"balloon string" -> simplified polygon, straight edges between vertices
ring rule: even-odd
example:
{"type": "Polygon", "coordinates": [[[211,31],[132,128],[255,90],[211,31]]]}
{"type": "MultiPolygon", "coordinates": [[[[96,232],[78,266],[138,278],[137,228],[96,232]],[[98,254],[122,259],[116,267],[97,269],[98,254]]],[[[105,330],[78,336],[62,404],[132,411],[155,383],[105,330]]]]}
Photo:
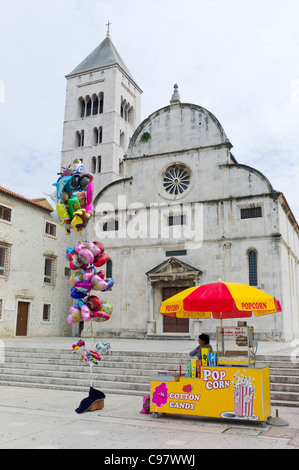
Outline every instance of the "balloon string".
{"type": "Polygon", "coordinates": [[[91,319],[91,323],[90,325],[87,329],[86,331],[89,331],[90,329],[92,339],[94,344],[96,343],[96,339],[94,335],[93,327],[93,323],[91,319]]]}

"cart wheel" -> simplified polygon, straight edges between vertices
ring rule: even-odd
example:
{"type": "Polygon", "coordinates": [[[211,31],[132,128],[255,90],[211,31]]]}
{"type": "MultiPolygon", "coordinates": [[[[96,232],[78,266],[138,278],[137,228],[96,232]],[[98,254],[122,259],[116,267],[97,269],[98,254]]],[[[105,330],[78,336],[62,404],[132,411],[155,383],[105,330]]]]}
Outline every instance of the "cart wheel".
{"type": "Polygon", "coordinates": [[[158,413],[154,413],[156,412],[152,413],[153,418],[156,419],[158,418],[158,413]]]}

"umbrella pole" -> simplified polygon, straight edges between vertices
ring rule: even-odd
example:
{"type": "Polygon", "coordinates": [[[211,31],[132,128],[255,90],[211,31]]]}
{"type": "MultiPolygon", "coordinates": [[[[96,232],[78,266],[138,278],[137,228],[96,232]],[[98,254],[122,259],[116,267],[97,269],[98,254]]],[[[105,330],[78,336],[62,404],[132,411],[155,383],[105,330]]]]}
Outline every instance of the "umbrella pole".
{"type": "Polygon", "coordinates": [[[222,352],[222,356],[224,356],[224,339],[223,324],[222,312],[220,312],[221,328],[221,338],[222,352]]]}

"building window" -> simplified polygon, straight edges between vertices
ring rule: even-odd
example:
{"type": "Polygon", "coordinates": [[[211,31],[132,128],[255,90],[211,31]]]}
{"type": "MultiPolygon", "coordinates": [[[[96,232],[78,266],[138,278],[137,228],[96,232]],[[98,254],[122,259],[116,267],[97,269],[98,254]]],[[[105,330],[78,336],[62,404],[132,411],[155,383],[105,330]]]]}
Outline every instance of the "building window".
{"type": "Polygon", "coordinates": [[[50,322],[51,316],[51,304],[43,304],[43,315],[42,320],[46,322],[50,322]]]}
{"type": "Polygon", "coordinates": [[[83,147],[84,145],[84,130],[80,130],[82,131],[77,131],[76,134],[77,143],[77,147],[83,147]]]}
{"type": "Polygon", "coordinates": [[[258,286],[257,264],[257,253],[253,250],[248,253],[249,271],[249,285],[252,286],[258,286]]]}
{"type": "Polygon", "coordinates": [[[80,114],[81,118],[84,118],[85,114],[85,100],[81,97],[80,99],[79,97],[80,107],[80,114]]]}
{"type": "Polygon", "coordinates": [[[99,114],[102,114],[103,113],[104,99],[104,94],[102,91],[99,95],[99,114]]]}
{"type": "Polygon", "coordinates": [[[92,109],[92,113],[93,115],[97,115],[98,114],[99,106],[99,100],[97,96],[95,94],[93,97],[92,109]]]}
{"type": "Polygon", "coordinates": [[[166,257],[172,257],[183,256],[187,255],[187,250],[178,250],[176,251],[166,251],[166,257]]]}
{"type": "Polygon", "coordinates": [[[9,270],[9,265],[10,251],[10,247],[5,245],[0,245],[0,276],[8,276],[9,270]]]}
{"type": "Polygon", "coordinates": [[[111,220],[109,221],[104,223],[103,228],[103,230],[104,232],[109,231],[118,231],[119,227],[119,225],[118,220],[111,220]]]}
{"type": "Polygon", "coordinates": [[[81,97],[79,99],[79,106],[80,114],[81,118],[82,118],[103,113],[104,97],[104,93],[100,92],[99,95],[94,94],[91,99],[90,96],[86,96],[85,98],[81,97]]]}
{"type": "Polygon", "coordinates": [[[125,148],[125,133],[121,131],[120,134],[120,147],[125,148]]]}
{"type": "Polygon", "coordinates": [[[252,208],[247,208],[241,209],[241,219],[256,218],[262,217],[262,208],[260,207],[250,207],[252,208]]]}
{"type": "Polygon", "coordinates": [[[106,264],[106,276],[108,279],[112,278],[112,261],[109,259],[106,264]]]}
{"type": "Polygon", "coordinates": [[[182,214],[181,215],[177,215],[169,216],[168,219],[168,224],[169,226],[180,225],[185,225],[186,223],[186,216],[182,214]]]}
{"type": "Polygon", "coordinates": [[[44,271],[44,283],[52,285],[55,285],[55,279],[56,269],[55,262],[56,260],[52,258],[45,258],[44,271]]]}
{"type": "Polygon", "coordinates": [[[133,125],[134,119],[134,109],[131,105],[131,104],[121,97],[120,114],[121,117],[126,121],[133,125]]]}
{"type": "Polygon", "coordinates": [[[165,172],[163,176],[163,186],[166,192],[173,196],[177,196],[183,194],[187,190],[189,186],[191,181],[191,176],[186,166],[175,164],[168,168],[165,172]]]}
{"type": "Polygon", "coordinates": [[[88,96],[88,100],[86,106],[86,116],[90,116],[91,114],[92,102],[90,98],[88,96]]]}
{"type": "Polygon", "coordinates": [[[49,222],[46,222],[45,231],[45,233],[48,235],[52,235],[50,236],[56,237],[56,225],[49,222]]]}
{"type": "Polygon", "coordinates": [[[102,142],[102,138],[103,130],[101,125],[100,127],[96,128],[94,128],[94,142],[95,146],[97,144],[101,144],[102,142]]]}
{"type": "Polygon", "coordinates": [[[71,268],[67,267],[66,266],[64,270],[64,274],[66,277],[70,277],[71,275],[71,268]]]}
{"type": "Polygon", "coordinates": [[[10,208],[0,205],[0,219],[2,219],[9,222],[11,221],[11,212],[12,212],[10,208]]]}
{"type": "Polygon", "coordinates": [[[0,321],[3,320],[3,306],[4,302],[3,304],[3,299],[0,299],[0,321]]]}
{"type": "Polygon", "coordinates": [[[101,156],[97,156],[99,157],[92,157],[92,164],[91,169],[92,173],[100,173],[101,171],[101,156]]]}

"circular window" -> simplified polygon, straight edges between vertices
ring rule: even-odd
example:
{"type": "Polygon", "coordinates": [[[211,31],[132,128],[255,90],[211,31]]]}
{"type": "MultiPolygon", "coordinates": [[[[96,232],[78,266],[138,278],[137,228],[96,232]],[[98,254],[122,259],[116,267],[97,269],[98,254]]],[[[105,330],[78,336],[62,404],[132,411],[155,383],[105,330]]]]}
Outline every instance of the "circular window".
{"type": "Polygon", "coordinates": [[[181,164],[174,164],[166,169],[162,176],[162,184],[165,191],[171,196],[182,196],[188,189],[190,185],[191,181],[191,177],[190,170],[185,166],[181,164]]]}

